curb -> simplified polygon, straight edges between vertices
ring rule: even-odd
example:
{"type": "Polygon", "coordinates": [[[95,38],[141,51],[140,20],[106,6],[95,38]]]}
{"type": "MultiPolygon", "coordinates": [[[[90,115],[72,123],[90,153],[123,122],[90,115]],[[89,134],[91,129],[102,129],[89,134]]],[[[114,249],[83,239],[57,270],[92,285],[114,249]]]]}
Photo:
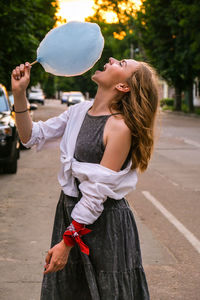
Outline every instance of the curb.
{"type": "Polygon", "coordinates": [[[193,113],[187,113],[180,111],[163,110],[160,111],[163,113],[167,113],[177,115],[188,117],[196,118],[200,118],[200,115],[193,113]]]}

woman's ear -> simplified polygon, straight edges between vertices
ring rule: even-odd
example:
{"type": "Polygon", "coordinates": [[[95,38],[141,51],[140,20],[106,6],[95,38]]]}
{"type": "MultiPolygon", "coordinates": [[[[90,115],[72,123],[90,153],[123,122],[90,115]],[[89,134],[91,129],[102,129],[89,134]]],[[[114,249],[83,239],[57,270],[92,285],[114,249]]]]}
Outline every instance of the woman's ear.
{"type": "Polygon", "coordinates": [[[125,93],[130,91],[130,87],[126,84],[124,83],[120,83],[116,85],[115,88],[119,91],[125,93]]]}

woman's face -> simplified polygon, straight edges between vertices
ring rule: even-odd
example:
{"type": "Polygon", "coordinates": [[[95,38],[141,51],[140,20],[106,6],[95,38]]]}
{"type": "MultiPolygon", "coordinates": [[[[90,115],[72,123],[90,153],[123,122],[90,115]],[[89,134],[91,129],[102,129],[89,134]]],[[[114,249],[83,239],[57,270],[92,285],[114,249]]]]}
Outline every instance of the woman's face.
{"type": "Polygon", "coordinates": [[[109,57],[109,62],[104,65],[104,70],[102,71],[97,70],[93,76],[92,75],[92,80],[96,82],[96,83],[106,87],[114,87],[119,84],[122,83],[126,83],[127,80],[136,69],[139,65],[139,62],[136,61],[131,59],[124,59],[120,61],[111,57],[110,59],[109,57]]]}

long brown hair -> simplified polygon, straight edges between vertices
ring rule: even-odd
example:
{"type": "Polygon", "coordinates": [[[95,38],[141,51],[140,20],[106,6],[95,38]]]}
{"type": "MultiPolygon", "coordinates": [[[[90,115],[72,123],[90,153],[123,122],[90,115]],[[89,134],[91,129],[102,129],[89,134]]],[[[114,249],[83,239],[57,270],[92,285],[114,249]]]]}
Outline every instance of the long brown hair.
{"type": "Polygon", "coordinates": [[[132,135],[132,169],[138,169],[142,173],[147,169],[154,147],[155,128],[155,124],[156,116],[159,110],[159,99],[155,71],[146,63],[140,62],[138,67],[127,81],[130,88],[130,91],[119,98],[114,100],[111,104],[110,109],[113,110],[120,111],[124,117],[124,121],[131,131],[132,135]]]}

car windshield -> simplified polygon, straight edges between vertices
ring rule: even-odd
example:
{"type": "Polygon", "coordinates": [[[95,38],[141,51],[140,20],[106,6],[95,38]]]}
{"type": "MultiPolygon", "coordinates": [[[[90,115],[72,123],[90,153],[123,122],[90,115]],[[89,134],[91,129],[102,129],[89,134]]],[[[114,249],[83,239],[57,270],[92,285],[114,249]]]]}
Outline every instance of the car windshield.
{"type": "Polygon", "coordinates": [[[83,97],[79,95],[73,95],[69,97],[72,98],[82,99],[83,97]]]}
{"type": "Polygon", "coordinates": [[[0,88],[0,112],[9,111],[9,108],[8,103],[2,90],[0,88]]]}

